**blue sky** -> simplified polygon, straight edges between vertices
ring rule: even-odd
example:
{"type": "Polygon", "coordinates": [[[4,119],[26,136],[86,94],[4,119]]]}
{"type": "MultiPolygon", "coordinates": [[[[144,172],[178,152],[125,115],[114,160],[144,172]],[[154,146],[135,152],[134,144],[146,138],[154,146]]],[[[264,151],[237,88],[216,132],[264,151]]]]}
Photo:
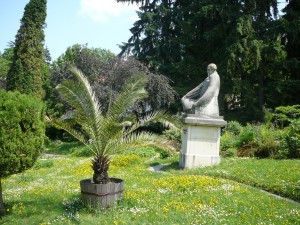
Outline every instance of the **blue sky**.
{"type": "MultiPolygon", "coordinates": [[[[118,3],[114,0],[47,0],[47,18],[46,20],[47,26],[45,30],[45,44],[49,50],[53,61],[59,56],[64,53],[66,49],[74,44],[88,44],[88,47],[91,47],[107,49],[117,54],[120,50],[117,45],[127,41],[131,35],[129,30],[137,19],[136,10],[138,10],[138,6],[118,3]]],[[[24,9],[29,0],[0,0],[0,53],[7,47],[9,42],[15,40],[15,36],[20,26],[20,21],[23,15],[24,9]]]]}

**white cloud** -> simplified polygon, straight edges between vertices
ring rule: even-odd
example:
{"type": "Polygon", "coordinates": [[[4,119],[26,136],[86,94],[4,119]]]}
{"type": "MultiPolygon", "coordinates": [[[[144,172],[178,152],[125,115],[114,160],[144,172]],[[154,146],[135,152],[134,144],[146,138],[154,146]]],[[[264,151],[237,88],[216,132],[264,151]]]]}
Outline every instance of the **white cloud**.
{"type": "Polygon", "coordinates": [[[109,20],[109,18],[114,17],[118,17],[126,13],[132,12],[132,13],[138,10],[138,6],[134,4],[134,5],[126,3],[126,4],[120,3],[122,2],[118,3],[117,2],[116,0],[80,0],[80,9],[79,13],[90,18],[95,21],[104,23],[105,22],[109,20]]]}

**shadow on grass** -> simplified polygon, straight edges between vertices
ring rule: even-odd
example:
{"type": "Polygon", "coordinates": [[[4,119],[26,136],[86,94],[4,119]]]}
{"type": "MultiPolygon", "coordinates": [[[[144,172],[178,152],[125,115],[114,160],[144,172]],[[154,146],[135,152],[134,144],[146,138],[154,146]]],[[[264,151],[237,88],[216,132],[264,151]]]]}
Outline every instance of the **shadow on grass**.
{"type": "Polygon", "coordinates": [[[149,164],[149,166],[154,167],[159,165],[163,165],[164,166],[160,169],[158,170],[162,171],[166,171],[165,172],[173,170],[182,170],[179,167],[179,162],[177,161],[173,161],[175,162],[167,163],[153,162],[149,164]]]}
{"type": "Polygon", "coordinates": [[[173,162],[172,163],[165,166],[160,170],[167,172],[168,171],[177,170],[181,170],[179,167],[179,162],[177,161],[173,162]]]}
{"type": "Polygon", "coordinates": [[[149,166],[153,167],[154,166],[160,165],[160,163],[158,162],[153,162],[149,163],[149,166]]]}
{"type": "Polygon", "coordinates": [[[80,198],[80,194],[74,194],[65,198],[53,198],[53,196],[46,196],[33,199],[21,199],[18,201],[7,201],[5,204],[5,214],[0,215],[0,224],[11,224],[9,221],[13,218],[26,225],[30,220],[30,224],[44,224],[47,220],[48,222],[53,221],[60,222],[64,221],[69,220],[74,224],[79,224],[76,217],[77,213],[84,208],[84,207],[80,198]]]}
{"type": "Polygon", "coordinates": [[[84,146],[82,143],[78,142],[64,142],[56,141],[46,146],[46,153],[53,154],[68,155],[74,153],[75,150],[79,148],[83,148],[84,146]]]}

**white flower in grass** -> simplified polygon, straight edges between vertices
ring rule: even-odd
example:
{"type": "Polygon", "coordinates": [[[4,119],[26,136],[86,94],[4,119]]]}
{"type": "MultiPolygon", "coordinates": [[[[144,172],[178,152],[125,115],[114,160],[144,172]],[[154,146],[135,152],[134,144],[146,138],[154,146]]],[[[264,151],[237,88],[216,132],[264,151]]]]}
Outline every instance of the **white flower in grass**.
{"type": "Polygon", "coordinates": [[[224,184],[220,187],[224,190],[229,191],[234,189],[234,186],[229,184],[224,184]]]}
{"type": "Polygon", "coordinates": [[[129,211],[133,213],[134,215],[147,212],[147,209],[143,208],[133,207],[132,208],[131,207],[129,211]]]}
{"type": "Polygon", "coordinates": [[[158,191],[160,193],[166,193],[170,190],[167,189],[159,188],[158,191]]]}

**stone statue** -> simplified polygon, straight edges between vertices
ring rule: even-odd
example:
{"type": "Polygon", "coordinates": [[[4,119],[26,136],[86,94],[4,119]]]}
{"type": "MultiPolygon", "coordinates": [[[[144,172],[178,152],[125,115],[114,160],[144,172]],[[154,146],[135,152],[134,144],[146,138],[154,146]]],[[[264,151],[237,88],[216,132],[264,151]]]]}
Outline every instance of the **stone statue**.
{"type": "Polygon", "coordinates": [[[208,65],[207,69],[208,77],[200,84],[192,90],[185,95],[181,100],[183,108],[187,113],[199,115],[215,116],[219,116],[218,97],[220,86],[220,78],[217,72],[217,66],[213,63],[208,65]]]}

